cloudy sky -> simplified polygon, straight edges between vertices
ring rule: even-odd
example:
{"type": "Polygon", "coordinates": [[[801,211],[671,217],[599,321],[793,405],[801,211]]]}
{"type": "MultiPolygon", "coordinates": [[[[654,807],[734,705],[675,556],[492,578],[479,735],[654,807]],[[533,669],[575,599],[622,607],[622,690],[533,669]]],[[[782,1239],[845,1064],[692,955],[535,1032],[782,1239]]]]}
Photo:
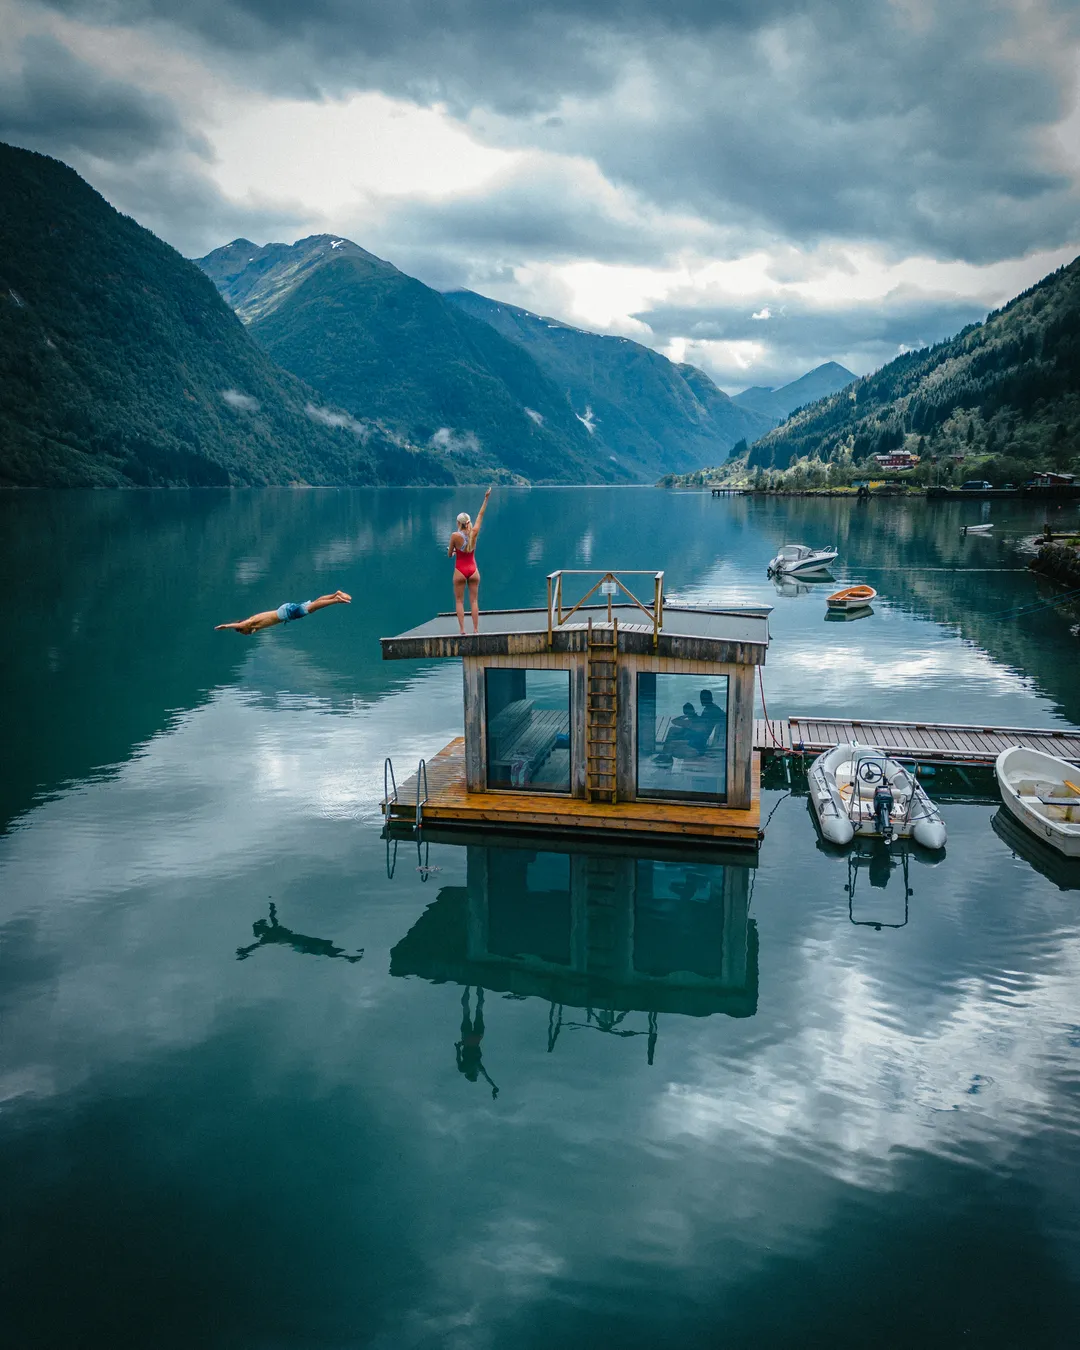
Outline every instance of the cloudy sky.
{"type": "Polygon", "coordinates": [[[465,286],[589,328],[628,335],[707,369],[726,390],[785,381],[830,358],[862,374],[904,349],[947,336],[1080,252],[1080,1],[1052,0],[545,0],[0,0],[0,139],[56,155],[74,166],[111,201],[192,257],[242,235],[258,242],[340,232],[438,288],[465,286]]]}

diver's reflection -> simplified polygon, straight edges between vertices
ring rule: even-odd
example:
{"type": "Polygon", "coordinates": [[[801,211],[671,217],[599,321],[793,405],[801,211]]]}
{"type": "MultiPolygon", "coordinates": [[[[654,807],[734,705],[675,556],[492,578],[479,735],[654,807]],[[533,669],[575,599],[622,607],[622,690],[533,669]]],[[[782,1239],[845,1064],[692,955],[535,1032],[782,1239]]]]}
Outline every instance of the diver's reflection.
{"type": "Polygon", "coordinates": [[[253,925],[253,932],[257,940],[248,946],[237,948],[237,960],[244,960],[260,947],[273,944],[288,946],[299,953],[318,956],[339,957],[351,963],[359,962],[365,953],[362,947],[352,956],[329,940],[312,937],[296,932],[278,923],[276,905],[272,901],[269,906],[269,919],[259,919],[253,925]]]}
{"type": "Polygon", "coordinates": [[[470,1015],[470,987],[466,986],[461,1001],[462,1011],[461,1038],[455,1045],[457,1069],[471,1082],[476,1082],[481,1075],[490,1086],[493,1100],[498,1097],[499,1089],[489,1076],[482,1063],[481,1043],[484,1035],[484,989],[478,985],[475,1018],[470,1015]]]}

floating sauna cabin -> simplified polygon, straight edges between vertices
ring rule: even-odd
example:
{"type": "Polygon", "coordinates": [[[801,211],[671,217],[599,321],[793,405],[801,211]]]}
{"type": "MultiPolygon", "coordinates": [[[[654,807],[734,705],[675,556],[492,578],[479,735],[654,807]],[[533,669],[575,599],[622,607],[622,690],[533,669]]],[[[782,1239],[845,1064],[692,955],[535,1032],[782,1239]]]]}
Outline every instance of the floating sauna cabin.
{"type": "Polygon", "coordinates": [[[384,810],[391,823],[455,825],[719,838],[756,847],[760,838],[759,763],[753,748],[755,667],[765,663],[770,608],[696,608],[664,605],[662,572],[560,572],[549,575],[547,608],[484,612],[479,635],[459,636],[455,614],[447,613],[381,643],[384,659],[462,659],[465,732],[400,785],[388,774],[384,810]],[[566,600],[565,590],[588,588],[575,604],[566,600]],[[635,592],[649,587],[643,602],[635,592]]]}

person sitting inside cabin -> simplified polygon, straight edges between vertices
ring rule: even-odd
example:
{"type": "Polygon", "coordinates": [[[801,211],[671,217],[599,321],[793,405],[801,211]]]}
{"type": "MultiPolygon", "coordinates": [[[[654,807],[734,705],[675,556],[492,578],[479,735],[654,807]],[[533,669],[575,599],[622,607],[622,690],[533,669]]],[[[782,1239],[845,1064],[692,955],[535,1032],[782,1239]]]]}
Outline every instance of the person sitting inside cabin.
{"type": "Polygon", "coordinates": [[[693,758],[699,756],[705,747],[711,727],[705,724],[691,703],[685,703],[682,709],[682,715],[672,719],[671,726],[664,744],[664,757],[693,758]]]}
{"type": "Polygon", "coordinates": [[[332,605],[351,602],[351,596],[340,589],[331,595],[325,595],[313,600],[301,603],[287,602],[275,610],[261,612],[251,616],[246,620],[227,623],[215,626],[215,631],[230,630],[246,635],[251,635],[280,623],[286,623],[298,620],[319,609],[332,605]]]}
{"type": "Polygon", "coordinates": [[[724,712],[715,704],[712,692],[708,689],[702,689],[698,695],[702,706],[700,716],[701,720],[709,724],[710,733],[716,724],[724,720],[724,712]]]}

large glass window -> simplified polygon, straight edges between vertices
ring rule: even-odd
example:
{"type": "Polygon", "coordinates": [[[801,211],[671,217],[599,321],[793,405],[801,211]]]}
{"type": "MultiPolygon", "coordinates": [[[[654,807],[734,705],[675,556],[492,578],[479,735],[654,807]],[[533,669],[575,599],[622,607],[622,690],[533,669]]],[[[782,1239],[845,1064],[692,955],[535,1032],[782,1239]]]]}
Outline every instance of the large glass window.
{"type": "Polygon", "coordinates": [[[489,668],[485,672],[489,788],[570,793],[570,671],[489,668]]]}
{"type": "Polygon", "coordinates": [[[726,798],[728,677],[724,676],[642,673],[638,675],[637,700],[638,753],[637,758],[637,796],[718,802],[726,798]]]}

